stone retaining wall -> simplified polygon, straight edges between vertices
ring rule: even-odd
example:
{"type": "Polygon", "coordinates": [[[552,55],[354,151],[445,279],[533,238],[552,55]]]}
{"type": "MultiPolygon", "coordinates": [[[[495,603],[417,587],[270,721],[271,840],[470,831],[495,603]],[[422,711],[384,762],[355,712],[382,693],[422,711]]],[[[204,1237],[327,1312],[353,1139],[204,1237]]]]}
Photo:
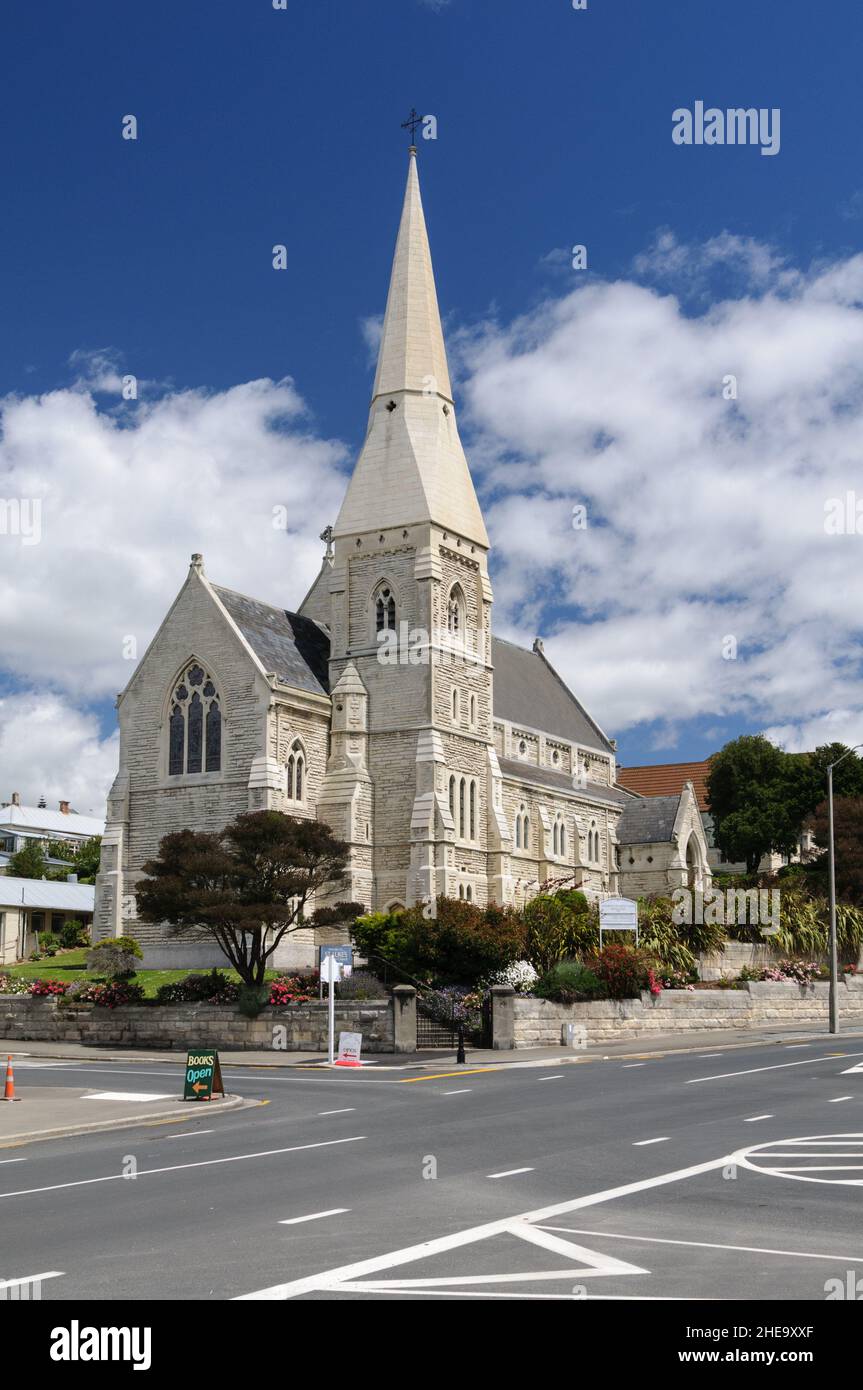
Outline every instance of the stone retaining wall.
{"type": "MultiPolygon", "coordinates": [[[[125,1006],[111,1010],[90,1005],[63,1005],[54,997],[0,996],[0,1039],[78,1042],[91,1045],[183,1050],[195,1045],[235,1050],[257,1049],[327,1051],[328,1005],[319,1003],[265,1008],[256,1019],[248,1019],[232,1006],[184,1004],[165,1006],[125,1006]]],[[[335,1005],[335,1032],[343,1031],[363,1033],[363,1053],[415,1051],[416,1044],[415,991],[401,989],[398,1000],[346,1001],[335,1005]]]]}
{"type": "MultiPolygon", "coordinates": [[[[567,1005],[532,997],[519,996],[503,986],[493,989],[493,1047],[503,1049],[561,1045],[562,1024],[575,1024],[578,1047],[667,1033],[785,1026],[792,1028],[804,1023],[828,1023],[828,984],[820,982],[805,986],[794,983],[757,982],[731,990],[663,991],[657,998],[645,993],[636,999],[621,1001],[599,1001],[567,1005]]],[[[839,981],[840,1022],[845,1025],[863,1027],[863,977],[839,981]]]]}

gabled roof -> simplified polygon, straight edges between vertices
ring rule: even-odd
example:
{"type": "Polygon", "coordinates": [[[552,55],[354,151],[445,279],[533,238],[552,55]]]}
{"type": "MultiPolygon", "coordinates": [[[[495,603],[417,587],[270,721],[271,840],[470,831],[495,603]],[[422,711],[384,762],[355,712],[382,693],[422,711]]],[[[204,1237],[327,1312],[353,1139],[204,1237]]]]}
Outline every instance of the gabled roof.
{"type": "Polygon", "coordinates": [[[279,681],[296,689],[323,695],[328,694],[329,638],[317,623],[296,613],[274,607],[231,590],[213,585],[213,590],[267,672],[272,672],[279,681]]]}
{"type": "Polygon", "coordinates": [[[91,838],[104,834],[105,820],[96,817],[81,815],[74,812],[64,813],[43,808],[10,804],[0,807],[0,827],[18,829],[35,833],[43,833],[51,838],[64,839],[70,837],[91,838]]]}
{"type": "Polygon", "coordinates": [[[0,906],[7,908],[19,906],[36,909],[79,911],[93,914],[94,909],[95,886],[37,879],[29,879],[0,875],[0,906]]]}
{"type": "Polygon", "coordinates": [[[706,781],[710,766],[708,759],[698,762],[688,762],[618,768],[617,780],[619,784],[642,796],[652,798],[680,793],[688,780],[692,782],[699,808],[703,813],[708,811],[706,781]]]}
{"type": "Polygon", "coordinates": [[[682,792],[675,795],[646,797],[642,799],[628,799],[616,830],[617,839],[619,844],[639,844],[669,842],[671,838],[680,805],[682,792]]]}
{"type": "Polygon", "coordinates": [[[610,742],[541,653],[528,650],[500,638],[492,638],[492,662],[494,669],[494,715],[521,727],[537,730],[608,753],[613,751],[610,742]]]}

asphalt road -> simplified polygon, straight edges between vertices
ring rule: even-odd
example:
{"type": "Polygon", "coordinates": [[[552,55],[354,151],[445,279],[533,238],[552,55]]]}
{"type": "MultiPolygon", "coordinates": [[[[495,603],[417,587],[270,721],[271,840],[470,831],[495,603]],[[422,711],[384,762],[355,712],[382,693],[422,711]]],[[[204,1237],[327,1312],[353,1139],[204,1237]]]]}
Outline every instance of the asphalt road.
{"type": "MultiPolygon", "coordinates": [[[[820,1300],[863,1279],[863,1040],[847,1040],[650,1057],[512,1066],[477,1072],[445,1060],[437,1073],[226,1069],[226,1089],[264,1103],[219,1117],[195,1108],[184,1121],[0,1149],[0,1279],[28,1279],[43,1273],[42,1299],[351,1299],[530,1298],[820,1300]]],[[[181,1085],[182,1064],[25,1062],[15,1063],[19,1086],[68,1085],[163,1093],[181,1085]]]]}

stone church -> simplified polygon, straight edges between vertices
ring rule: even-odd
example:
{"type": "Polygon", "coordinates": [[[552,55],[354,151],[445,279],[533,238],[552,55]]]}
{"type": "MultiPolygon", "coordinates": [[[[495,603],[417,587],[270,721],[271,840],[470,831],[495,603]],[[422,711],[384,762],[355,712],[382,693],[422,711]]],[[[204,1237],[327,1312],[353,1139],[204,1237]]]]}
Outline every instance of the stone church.
{"type": "MultiPolygon", "coordinates": [[[[202,965],[221,961],[213,947],[177,942],[168,929],[136,920],[132,888],[164,834],[184,828],[218,830],[242,811],[269,808],[326,821],[350,847],[349,878],[336,895],[378,910],[448,896],[475,902],[521,903],[554,880],[577,884],[594,897],[620,892],[657,891],[710,878],[698,807],[658,820],[645,812],[643,799],[617,785],[615,745],[556,673],[537,638],[531,651],[493,636],[488,536],[458,430],[417,172],[416,150],[412,147],[365,439],[337,518],[325,531],[323,563],[297,613],[230,590],[206,575],[202,555],[193,555],[186,581],[118,702],[121,766],[111,791],[96,898],[96,936],[131,933],[143,944],[147,965],[202,965]]],[[[283,941],[277,965],[312,963],[316,933],[305,927],[283,941]]]]}

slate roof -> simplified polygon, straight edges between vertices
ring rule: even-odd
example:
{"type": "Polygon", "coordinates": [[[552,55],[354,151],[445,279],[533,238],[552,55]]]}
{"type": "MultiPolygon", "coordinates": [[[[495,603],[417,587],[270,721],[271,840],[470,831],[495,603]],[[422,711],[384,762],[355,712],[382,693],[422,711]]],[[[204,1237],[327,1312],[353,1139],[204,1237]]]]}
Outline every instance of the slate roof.
{"type": "Polygon", "coordinates": [[[624,844],[662,843],[670,841],[681,798],[679,794],[668,796],[653,796],[633,800],[628,798],[616,831],[618,842],[624,844]]]}
{"type": "Polygon", "coordinates": [[[499,638],[492,638],[492,659],[494,670],[494,715],[519,726],[538,730],[606,752],[612,751],[609,741],[543,656],[499,638]]]}
{"type": "Polygon", "coordinates": [[[214,585],[213,589],[267,672],[273,672],[279,681],[297,689],[325,695],[329,693],[328,676],[329,637],[316,622],[297,614],[277,608],[227,589],[214,585]]]}
{"type": "MultiPolygon", "coordinates": [[[[566,792],[574,791],[572,779],[568,774],[537,766],[521,760],[499,757],[499,764],[504,777],[520,780],[539,787],[566,792]]],[[[593,798],[614,805],[629,805],[633,799],[628,793],[618,788],[598,783],[588,782],[583,792],[593,798]]]]}
{"type": "Polygon", "coordinates": [[[36,880],[0,875],[0,907],[9,908],[23,905],[28,908],[78,911],[92,914],[94,909],[95,886],[91,885],[44,880],[36,880]]]}
{"type": "Polygon", "coordinates": [[[666,796],[681,792],[686,781],[692,781],[699,808],[702,812],[708,812],[706,781],[709,770],[709,760],[704,761],[638,766],[618,769],[618,782],[623,786],[644,797],[666,796]]]}

